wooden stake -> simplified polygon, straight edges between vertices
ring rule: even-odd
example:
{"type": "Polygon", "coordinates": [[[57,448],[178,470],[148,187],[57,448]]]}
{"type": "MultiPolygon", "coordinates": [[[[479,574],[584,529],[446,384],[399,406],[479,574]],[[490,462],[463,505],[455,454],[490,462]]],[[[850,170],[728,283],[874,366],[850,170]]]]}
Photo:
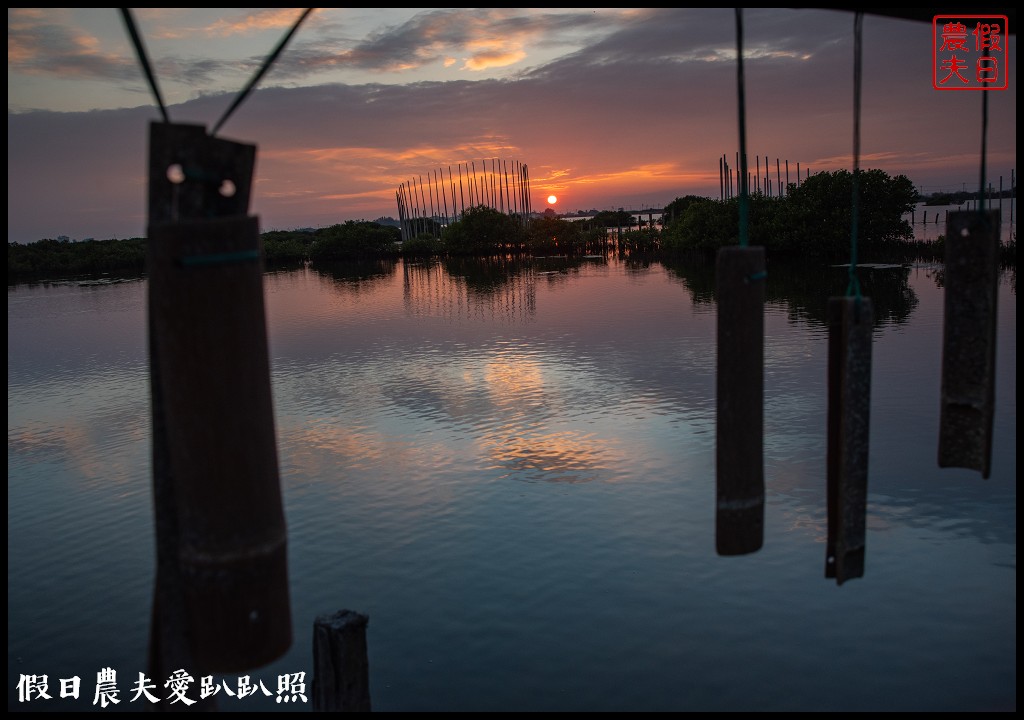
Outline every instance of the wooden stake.
{"type": "Polygon", "coordinates": [[[286,559],[286,532],[279,483],[262,283],[262,257],[257,218],[247,215],[255,147],[213,138],[200,126],[153,123],[150,131],[150,218],[148,236],[149,312],[154,434],[154,491],[158,538],[157,637],[185,636],[198,672],[233,672],[263,665],[284,653],[292,642],[286,559]]]}
{"type": "Polygon", "coordinates": [[[349,610],[342,610],[336,613],[317,617],[314,624],[313,645],[314,653],[313,712],[371,712],[366,634],[368,616],[349,610]]]}
{"type": "Polygon", "coordinates": [[[825,578],[835,578],[840,585],[848,579],[862,576],[864,571],[868,465],[873,310],[870,299],[857,297],[831,297],[828,303],[829,335],[828,399],[828,531],[825,578]]]}
{"type": "Polygon", "coordinates": [[[996,327],[998,286],[999,217],[997,211],[991,210],[983,214],[978,212],[954,212],[949,215],[946,236],[944,322],[938,467],[956,467],[978,470],[986,480],[990,475],[994,405],[996,327]]]}
{"type": "Polygon", "coordinates": [[[763,544],[764,508],[763,436],[763,381],[764,289],[765,271],[763,247],[729,246],[719,250],[717,261],[718,314],[717,337],[716,548],[719,555],[739,555],[757,551],[763,544]]]}

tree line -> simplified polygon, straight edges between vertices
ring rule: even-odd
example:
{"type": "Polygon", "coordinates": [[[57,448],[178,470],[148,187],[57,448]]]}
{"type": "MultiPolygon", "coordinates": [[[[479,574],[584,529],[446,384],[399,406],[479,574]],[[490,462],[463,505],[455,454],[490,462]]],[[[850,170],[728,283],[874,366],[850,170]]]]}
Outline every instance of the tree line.
{"type": "MultiPolygon", "coordinates": [[[[723,246],[739,243],[739,197],[724,200],[688,195],[666,205],[661,225],[635,227],[637,222],[626,211],[604,211],[587,220],[568,220],[549,214],[524,221],[483,205],[470,208],[456,221],[444,226],[428,222],[419,236],[402,242],[399,227],[368,221],[349,221],[323,228],[265,232],[260,235],[267,266],[403,257],[553,255],[605,254],[611,250],[624,255],[678,256],[693,253],[711,255],[723,246]]],[[[748,243],[763,246],[768,257],[795,257],[841,263],[850,261],[851,244],[853,173],[841,170],[814,174],[781,196],[770,197],[758,192],[748,197],[748,243]]],[[[891,176],[880,170],[865,170],[858,173],[857,234],[858,261],[894,262],[917,258],[943,260],[944,241],[916,242],[911,225],[904,218],[920,199],[911,181],[903,175],[891,176]]],[[[8,283],[43,275],[75,275],[109,273],[145,273],[147,239],[70,241],[64,237],[27,244],[8,243],[8,283]]],[[[1004,249],[1004,262],[1015,263],[1015,240],[1004,249]]]]}

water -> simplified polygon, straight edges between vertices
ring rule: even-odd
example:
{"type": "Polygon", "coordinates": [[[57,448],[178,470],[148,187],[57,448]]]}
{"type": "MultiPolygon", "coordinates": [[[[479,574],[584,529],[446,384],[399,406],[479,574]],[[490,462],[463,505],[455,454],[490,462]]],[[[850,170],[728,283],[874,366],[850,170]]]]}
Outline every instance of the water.
{"type": "MultiPolygon", "coordinates": [[[[769,268],[765,325],[765,538],[760,552],[734,558],[715,554],[715,309],[710,268],[667,268],[658,264],[548,259],[521,266],[390,264],[336,271],[298,270],[265,275],[276,428],[288,532],[293,646],[283,658],[250,673],[270,691],[243,699],[220,696],[221,711],[310,709],[274,703],[279,675],[304,672],[311,691],[313,619],[346,607],[366,614],[373,710],[803,711],[854,710],[1014,710],[1016,706],[1016,276],[1003,276],[999,300],[996,413],[992,475],[936,467],[942,335],[941,267],[862,268],[862,281],[880,319],[874,336],[866,571],[840,586],[824,577],[827,331],[822,322],[826,297],[845,288],[845,270],[769,268]]],[[[106,711],[144,709],[146,700],[131,701],[133,683],[146,668],[154,558],[144,280],[99,286],[70,283],[9,286],[8,297],[8,707],[17,710],[91,710],[98,670],[116,669],[122,702],[106,711]],[[18,703],[19,678],[47,673],[52,699],[18,703]],[[59,699],[59,678],[82,677],[80,699],[59,699]]],[[[236,688],[236,675],[215,678],[236,688]]]]}
{"type": "MultiPolygon", "coordinates": [[[[943,205],[931,206],[918,202],[913,212],[904,215],[903,219],[912,224],[915,240],[930,241],[946,234],[948,215],[953,212],[975,210],[977,205],[977,200],[961,205],[943,205]]],[[[986,199],[986,205],[989,210],[997,210],[1000,217],[1000,241],[1004,244],[1016,239],[1016,227],[1018,220],[1018,210],[1015,198],[996,198],[986,199]]]]}

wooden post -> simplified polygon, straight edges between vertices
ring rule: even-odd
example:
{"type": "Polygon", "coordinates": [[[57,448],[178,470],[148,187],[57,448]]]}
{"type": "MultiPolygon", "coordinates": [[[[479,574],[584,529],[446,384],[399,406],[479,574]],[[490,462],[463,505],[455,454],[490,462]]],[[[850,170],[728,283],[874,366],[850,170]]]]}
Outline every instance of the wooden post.
{"type": "Polygon", "coordinates": [[[763,385],[764,285],[765,271],[763,247],[730,246],[720,249],[717,259],[717,293],[718,297],[717,346],[716,515],[716,550],[721,555],[738,555],[757,551],[763,544],[764,508],[763,436],[763,385]]]}
{"type": "Polygon", "coordinates": [[[371,712],[366,634],[368,616],[349,610],[342,610],[330,615],[323,615],[315,618],[313,638],[314,661],[313,696],[313,712],[371,712]]]}
{"type": "Polygon", "coordinates": [[[256,147],[210,137],[201,126],[152,123],[150,141],[148,258],[149,324],[154,437],[154,492],[158,539],[157,637],[183,636],[195,665],[190,672],[231,672],[264,665],[283,654],[292,642],[286,559],[286,532],[279,483],[263,295],[263,266],[257,218],[247,215],[256,147]]]}
{"type": "Polygon", "coordinates": [[[840,585],[848,579],[864,576],[866,523],[873,313],[870,299],[858,297],[831,297],[828,303],[829,336],[828,399],[828,462],[827,466],[828,530],[825,577],[832,578],[840,585]]]}
{"type": "Polygon", "coordinates": [[[724,154],[719,157],[719,168],[720,190],[720,200],[723,201],[726,199],[725,182],[727,171],[727,166],[725,162],[725,156],[724,154]]]}
{"type": "Polygon", "coordinates": [[[944,322],[938,467],[957,467],[979,470],[986,479],[990,474],[993,417],[994,413],[995,355],[998,284],[999,216],[994,209],[983,214],[979,212],[955,212],[950,215],[946,236],[944,322]]]}

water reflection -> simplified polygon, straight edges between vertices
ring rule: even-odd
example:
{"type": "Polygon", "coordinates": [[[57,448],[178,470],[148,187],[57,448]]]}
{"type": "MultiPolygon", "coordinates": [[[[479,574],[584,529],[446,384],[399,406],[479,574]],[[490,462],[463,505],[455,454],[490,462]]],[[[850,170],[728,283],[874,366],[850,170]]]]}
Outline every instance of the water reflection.
{"type": "Polygon", "coordinates": [[[537,276],[528,265],[518,262],[485,259],[475,263],[465,259],[450,259],[443,262],[428,262],[405,265],[403,269],[403,300],[407,311],[412,315],[460,319],[472,317],[515,323],[527,322],[536,312],[536,288],[537,276]]]}
{"type": "MultiPolygon", "coordinates": [[[[992,476],[936,467],[943,292],[935,267],[864,271],[894,289],[886,321],[873,328],[871,462],[866,530],[870,571],[839,589],[821,578],[827,539],[827,334],[812,290],[776,293],[765,308],[765,546],[755,555],[725,559],[715,552],[715,319],[713,270],[613,258],[576,263],[550,258],[518,270],[460,270],[391,264],[352,272],[311,268],[265,276],[275,407],[289,534],[289,572],[296,629],[294,646],[283,659],[253,674],[270,683],[281,673],[312,672],[311,620],[342,606],[371,615],[368,634],[375,711],[408,710],[966,710],[1016,707],[1015,297],[1004,276],[1000,289],[998,386],[992,476]],[[740,677],[734,670],[743,658],[759,661],[740,677]]],[[[108,664],[128,679],[144,669],[153,566],[144,302],[125,285],[100,288],[22,288],[9,291],[9,688],[16,688],[19,671],[83,677],[108,664]]],[[[846,268],[835,268],[834,280],[794,277],[792,285],[845,290],[846,268]]],[[[263,693],[221,708],[280,711],[263,693]]],[[[788,272],[770,265],[768,291],[788,272]]],[[[81,709],[88,701],[54,701],[52,708],[81,709]]]]}
{"type": "Polygon", "coordinates": [[[314,268],[320,274],[346,286],[356,288],[364,284],[372,287],[374,283],[387,279],[395,273],[399,264],[398,260],[390,258],[375,260],[355,260],[347,262],[318,262],[314,268]]]}
{"type": "MultiPolygon", "coordinates": [[[[849,265],[823,267],[819,264],[804,264],[797,262],[775,263],[768,262],[765,290],[765,303],[785,307],[791,319],[809,321],[820,326],[827,326],[827,302],[829,297],[846,295],[849,282],[849,265]]],[[[905,324],[917,307],[918,297],[908,281],[914,266],[899,264],[875,264],[859,264],[856,270],[862,295],[871,297],[875,307],[875,326],[905,324]]],[[[681,280],[690,293],[695,304],[715,304],[717,297],[713,263],[686,260],[666,263],[668,270],[681,280]]]]}

